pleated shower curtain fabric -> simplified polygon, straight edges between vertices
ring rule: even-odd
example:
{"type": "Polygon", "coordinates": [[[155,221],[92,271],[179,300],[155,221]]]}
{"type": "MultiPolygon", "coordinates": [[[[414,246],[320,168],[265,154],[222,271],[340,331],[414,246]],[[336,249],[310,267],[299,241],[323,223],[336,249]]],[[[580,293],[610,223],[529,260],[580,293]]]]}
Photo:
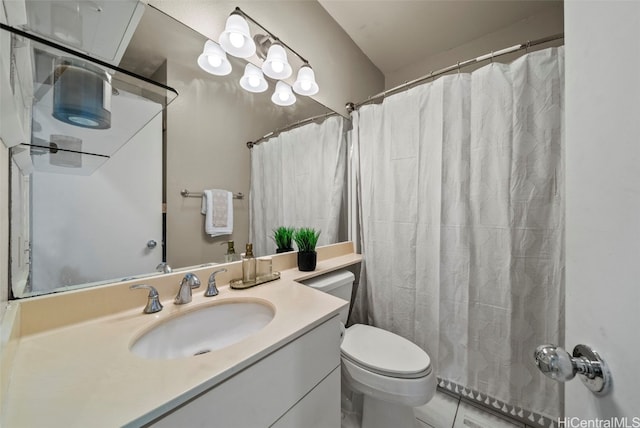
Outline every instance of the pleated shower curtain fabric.
{"type": "Polygon", "coordinates": [[[273,230],[279,226],[296,227],[311,227],[321,231],[318,245],[337,243],[345,188],[346,160],[346,141],[344,131],[344,119],[340,117],[329,117],[320,124],[313,123],[290,130],[253,147],[251,151],[250,220],[250,239],[254,246],[254,253],[259,256],[275,253],[276,246],[273,238],[273,230]]]}
{"type": "Polygon", "coordinates": [[[473,72],[450,75],[386,98],[382,104],[364,106],[354,113],[352,139],[357,157],[362,245],[365,262],[351,322],[363,322],[393,331],[417,343],[430,354],[441,385],[509,413],[548,426],[562,413],[562,388],[539,373],[532,360],[533,350],[541,343],[564,344],[564,177],[563,162],[564,48],[551,48],[525,55],[510,64],[492,63],[473,72]]]}

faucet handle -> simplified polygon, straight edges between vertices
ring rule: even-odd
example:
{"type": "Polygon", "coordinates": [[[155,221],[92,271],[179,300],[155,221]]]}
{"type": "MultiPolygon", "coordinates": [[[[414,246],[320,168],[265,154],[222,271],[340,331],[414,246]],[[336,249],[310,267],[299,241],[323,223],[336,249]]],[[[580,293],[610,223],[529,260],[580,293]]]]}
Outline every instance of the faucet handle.
{"type": "Polygon", "coordinates": [[[198,275],[196,275],[192,273],[188,273],[184,276],[184,280],[186,280],[192,289],[200,288],[201,282],[197,276],[198,275]]]}
{"type": "Polygon", "coordinates": [[[129,289],[148,289],[149,291],[148,300],[143,312],[147,314],[155,313],[161,311],[163,307],[159,299],[159,294],[155,287],[149,285],[143,284],[131,285],[129,289]]]}
{"type": "Polygon", "coordinates": [[[205,293],[205,297],[212,297],[218,295],[218,290],[216,284],[216,280],[215,276],[219,273],[227,272],[227,269],[223,268],[222,268],[211,273],[208,280],[208,285],[207,289],[205,293]]]}
{"type": "Polygon", "coordinates": [[[188,303],[192,301],[192,289],[200,287],[201,283],[199,279],[195,274],[191,273],[187,273],[183,278],[180,283],[179,290],[174,300],[174,304],[179,305],[188,303]]]}

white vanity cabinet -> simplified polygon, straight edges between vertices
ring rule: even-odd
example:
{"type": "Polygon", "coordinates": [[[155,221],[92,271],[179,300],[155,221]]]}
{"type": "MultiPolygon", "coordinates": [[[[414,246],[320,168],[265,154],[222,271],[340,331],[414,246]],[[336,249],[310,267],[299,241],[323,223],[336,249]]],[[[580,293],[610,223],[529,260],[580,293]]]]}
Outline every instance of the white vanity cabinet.
{"type": "Polygon", "coordinates": [[[288,428],[328,428],[340,426],[340,329],[338,316],[334,317],[280,348],[233,376],[148,425],[156,428],[194,427],[253,428],[269,427],[288,428]]]}

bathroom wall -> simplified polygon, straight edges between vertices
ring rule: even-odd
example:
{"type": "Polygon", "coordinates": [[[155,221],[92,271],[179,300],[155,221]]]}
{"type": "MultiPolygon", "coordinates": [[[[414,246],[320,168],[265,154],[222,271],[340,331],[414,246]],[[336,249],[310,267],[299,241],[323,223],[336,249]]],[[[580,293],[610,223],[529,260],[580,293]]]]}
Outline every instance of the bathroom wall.
{"type": "MultiPolygon", "coordinates": [[[[534,15],[495,32],[490,33],[468,43],[420,60],[385,76],[385,89],[391,88],[439,69],[497,50],[518,44],[523,42],[553,35],[564,31],[562,2],[550,2],[544,12],[534,15]]],[[[510,62],[520,54],[510,54],[500,58],[500,62],[510,62]]],[[[559,43],[541,45],[544,47],[561,45],[561,40],[559,43]]],[[[474,66],[464,68],[466,72],[472,71],[474,66]]],[[[486,64],[481,62],[480,67],[486,64]]]]}
{"type": "Polygon", "coordinates": [[[607,397],[599,398],[586,389],[578,379],[569,381],[565,389],[566,415],[587,419],[629,416],[627,427],[637,425],[640,420],[639,392],[640,376],[637,366],[640,345],[638,339],[640,296],[640,144],[638,140],[640,135],[640,44],[638,36],[640,25],[640,3],[621,1],[566,1],[565,5],[566,41],[566,171],[567,177],[566,242],[566,349],[570,352],[576,344],[583,343],[593,346],[609,364],[613,377],[613,390],[607,397]]]}

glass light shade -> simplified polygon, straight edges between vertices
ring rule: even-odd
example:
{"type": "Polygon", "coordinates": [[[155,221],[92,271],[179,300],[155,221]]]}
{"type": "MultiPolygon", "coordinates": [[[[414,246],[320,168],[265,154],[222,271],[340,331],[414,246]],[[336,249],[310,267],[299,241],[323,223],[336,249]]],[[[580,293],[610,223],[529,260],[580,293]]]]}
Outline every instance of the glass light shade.
{"type": "Polygon", "coordinates": [[[292,72],[292,69],[287,59],[286,51],[281,45],[274,43],[269,48],[266,59],[262,66],[262,69],[265,75],[274,79],[285,79],[291,76],[292,72]]]}
{"type": "Polygon", "coordinates": [[[298,70],[297,78],[293,85],[293,90],[298,94],[308,96],[314,95],[318,93],[319,87],[315,79],[315,74],[312,68],[308,65],[304,65],[298,70]]]}
{"type": "Polygon", "coordinates": [[[239,14],[233,13],[227,19],[225,29],[221,34],[219,38],[220,46],[229,54],[239,58],[248,58],[254,55],[256,51],[256,46],[250,34],[249,26],[246,20],[239,14]]]}
{"type": "Polygon", "coordinates": [[[222,76],[227,75],[232,72],[232,67],[227,58],[226,54],[219,45],[209,39],[205,44],[203,52],[198,58],[197,63],[203,70],[211,74],[222,76]]]}
{"type": "Polygon", "coordinates": [[[263,92],[267,90],[268,84],[262,72],[259,68],[252,64],[248,63],[245,68],[244,74],[240,80],[240,84],[242,88],[250,92],[257,93],[263,92]]]}
{"type": "Polygon", "coordinates": [[[276,82],[276,88],[271,98],[272,102],[278,105],[283,106],[288,106],[292,105],[296,102],[296,98],[291,88],[287,83],[280,81],[276,82]]]}

